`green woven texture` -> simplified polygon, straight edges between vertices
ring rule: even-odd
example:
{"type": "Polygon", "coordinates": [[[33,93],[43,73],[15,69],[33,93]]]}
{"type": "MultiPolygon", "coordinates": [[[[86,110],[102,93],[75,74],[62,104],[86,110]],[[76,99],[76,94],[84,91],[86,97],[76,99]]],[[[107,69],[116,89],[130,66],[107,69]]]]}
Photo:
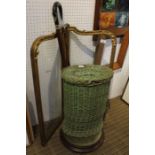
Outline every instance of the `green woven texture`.
{"type": "Polygon", "coordinates": [[[104,66],[96,65],[86,65],[82,66],[83,65],[79,66],[73,66],[64,68],[62,74],[62,78],[67,82],[78,85],[94,85],[98,83],[102,83],[107,81],[111,78],[113,74],[112,69],[109,68],[104,66]]]}
{"type": "Polygon", "coordinates": [[[103,116],[106,109],[106,105],[108,98],[108,96],[110,80],[112,77],[113,73],[111,69],[110,68],[97,65],[87,65],[83,66],[73,66],[65,68],[62,73],[63,82],[64,100],[64,119],[63,126],[62,128],[65,135],[69,137],[67,138],[74,143],[82,142],[82,138],[84,142],[89,143],[89,138],[92,142],[92,139],[96,139],[101,132],[103,127],[103,116]]]}

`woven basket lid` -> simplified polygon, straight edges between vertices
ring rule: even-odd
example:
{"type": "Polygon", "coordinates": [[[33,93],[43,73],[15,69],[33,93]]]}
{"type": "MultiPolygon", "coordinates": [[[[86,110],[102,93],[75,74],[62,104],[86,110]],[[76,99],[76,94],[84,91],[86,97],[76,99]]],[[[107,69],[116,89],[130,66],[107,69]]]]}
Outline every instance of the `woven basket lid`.
{"type": "Polygon", "coordinates": [[[74,66],[71,66],[64,68],[62,72],[62,76],[63,80],[67,82],[72,84],[83,85],[92,85],[101,84],[108,81],[112,78],[113,74],[113,70],[108,67],[103,66],[99,65],[78,65],[74,66]]]}

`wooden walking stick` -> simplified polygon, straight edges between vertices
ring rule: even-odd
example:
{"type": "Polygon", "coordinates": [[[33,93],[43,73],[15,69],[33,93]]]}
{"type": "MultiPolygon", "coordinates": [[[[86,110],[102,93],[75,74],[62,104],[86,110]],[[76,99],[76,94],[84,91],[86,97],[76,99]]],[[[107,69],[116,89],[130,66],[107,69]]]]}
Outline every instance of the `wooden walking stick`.
{"type": "Polygon", "coordinates": [[[62,62],[62,68],[68,66],[69,66],[69,48],[68,44],[69,40],[69,34],[67,30],[68,24],[64,24],[63,19],[63,12],[61,4],[59,2],[55,2],[53,6],[53,15],[56,28],[56,32],[57,36],[60,49],[62,62]]]}

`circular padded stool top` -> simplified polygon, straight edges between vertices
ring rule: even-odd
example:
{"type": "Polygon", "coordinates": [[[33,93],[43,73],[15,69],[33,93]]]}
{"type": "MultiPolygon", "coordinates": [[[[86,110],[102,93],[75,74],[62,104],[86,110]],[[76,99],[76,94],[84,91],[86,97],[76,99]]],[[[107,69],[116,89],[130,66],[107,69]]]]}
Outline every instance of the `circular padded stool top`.
{"type": "Polygon", "coordinates": [[[62,70],[62,77],[65,82],[78,85],[96,85],[101,84],[108,81],[112,78],[113,74],[113,70],[108,67],[99,65],[74,65],[76,66],[71,66],[67,67],[62,70]]]}

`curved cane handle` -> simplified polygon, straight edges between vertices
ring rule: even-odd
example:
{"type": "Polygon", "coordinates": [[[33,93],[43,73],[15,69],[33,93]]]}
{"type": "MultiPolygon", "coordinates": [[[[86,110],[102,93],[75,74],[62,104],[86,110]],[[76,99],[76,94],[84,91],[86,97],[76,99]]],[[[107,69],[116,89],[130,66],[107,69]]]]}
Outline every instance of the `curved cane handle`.
{"type": "Polygon", "coordinates": [[[62,9],[61,3],[58,2],[56,2],[53,4],[52,13],[53,14],[53,18],[54,18],[55,25],[57,26],[61,24],[61,21],[63,21],[63,10],[62,9]],[[60,12],[58,13],[58,12],[60,12]],[[59,14],[59,13],[61,13],[59,14]]]}

